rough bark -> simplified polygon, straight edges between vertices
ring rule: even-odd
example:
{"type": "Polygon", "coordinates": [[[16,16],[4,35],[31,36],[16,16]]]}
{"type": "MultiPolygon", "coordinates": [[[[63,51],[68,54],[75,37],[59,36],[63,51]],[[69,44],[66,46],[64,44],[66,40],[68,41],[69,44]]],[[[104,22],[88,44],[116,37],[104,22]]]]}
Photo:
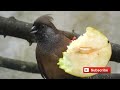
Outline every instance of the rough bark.
{"type": "Polygon", "coordinates": [[[114,61],[120,63],[120,45],[119,44],[111,43],[112,47],[112,55],[110,61],[114,61]]]}
{"type": "Polygon", "coordinates": [[[5,58],[0,56],[0,67],[3,67],[16,70],[25,72],[34,73],[39,73],[38,67],[36,63],[31,62],[27,62],[19,60],[9,59],[11,58],[5,58]]]}
{"type": "Polygon", "coordinates": [[[29,33],[32,26],[32,23],[29,23],[21,21],[18,20],[13,17],[8,17],[10,18],[1,17],[0,15],[0,35],[4,35],[4,37],[9,36],[10,36],[23,39],[28,41],[30,44],[30,46],[33,42],[37,42],[35,40],[35,37],[31,34],[29,33]]]}

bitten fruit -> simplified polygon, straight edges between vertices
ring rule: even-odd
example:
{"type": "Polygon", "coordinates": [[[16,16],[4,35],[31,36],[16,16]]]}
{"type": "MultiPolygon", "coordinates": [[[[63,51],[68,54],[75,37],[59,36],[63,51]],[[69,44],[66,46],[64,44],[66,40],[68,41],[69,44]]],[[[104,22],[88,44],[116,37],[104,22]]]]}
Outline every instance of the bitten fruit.
{"type": "Polygon", "coordinates": [[[71,42],[69,46],[67,46],[67,50],[64,52],[63,53],[63,57],[58,60],[60,61],[56,64],[59,65],[59,68],[63,69],[65,72],[74,76],[81,77],[87,77],[92,76],[98,73],[84,73],[83,71],[83,67],[105,67],[108,63],[110,59],[112,52],[111,45],[109,41],[106,36],[94,28],[90,27],[87,27],[86,29],[86,33],[85,33],[79,37],[75,40],[71,42]]]}

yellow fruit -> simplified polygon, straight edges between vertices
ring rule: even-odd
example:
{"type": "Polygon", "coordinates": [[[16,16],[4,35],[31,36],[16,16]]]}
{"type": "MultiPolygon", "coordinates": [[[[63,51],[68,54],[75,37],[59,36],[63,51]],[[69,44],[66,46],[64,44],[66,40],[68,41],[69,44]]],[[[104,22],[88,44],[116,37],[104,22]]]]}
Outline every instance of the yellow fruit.
{"type": "Polygon", "coordinates": [[[107,37],[97,30],[91,27],[87,27],[86,29],[86,33],[82,35],[77,39],[71,42],[69,46],[67,47],[68,49],[64,52],[63,53],[63,58],[60,58],[58,63],[56,63],[60,66],[58,67],[62,69],[67,73],[78,77],[88,77],[96,74],[98,73],[84,73],[83,71],[83,67],[105,67],[108,63],[110,59],[112,52],[111,45],[107,38],[107,37]]]}

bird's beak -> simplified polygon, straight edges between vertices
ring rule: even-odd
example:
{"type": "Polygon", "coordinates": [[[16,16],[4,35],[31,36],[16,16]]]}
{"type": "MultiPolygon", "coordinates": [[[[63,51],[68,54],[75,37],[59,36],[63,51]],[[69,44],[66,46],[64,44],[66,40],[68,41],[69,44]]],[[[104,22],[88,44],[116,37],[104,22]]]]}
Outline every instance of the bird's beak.
{"type": "Polygon", "coordinates": [[[38,31],[34,25],[31,29],[30,33],[34,34],[35,33],[38,31]]]}

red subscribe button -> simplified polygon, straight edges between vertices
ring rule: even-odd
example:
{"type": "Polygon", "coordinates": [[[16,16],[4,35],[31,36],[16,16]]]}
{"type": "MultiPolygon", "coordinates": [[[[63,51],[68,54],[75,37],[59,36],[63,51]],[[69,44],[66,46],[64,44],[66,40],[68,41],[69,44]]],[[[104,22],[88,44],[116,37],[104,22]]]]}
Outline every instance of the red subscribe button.
{"type": "Polygon", "coordinates": [[[111,73],[111,67],[83,67],[83,73],[111,73]]]}

